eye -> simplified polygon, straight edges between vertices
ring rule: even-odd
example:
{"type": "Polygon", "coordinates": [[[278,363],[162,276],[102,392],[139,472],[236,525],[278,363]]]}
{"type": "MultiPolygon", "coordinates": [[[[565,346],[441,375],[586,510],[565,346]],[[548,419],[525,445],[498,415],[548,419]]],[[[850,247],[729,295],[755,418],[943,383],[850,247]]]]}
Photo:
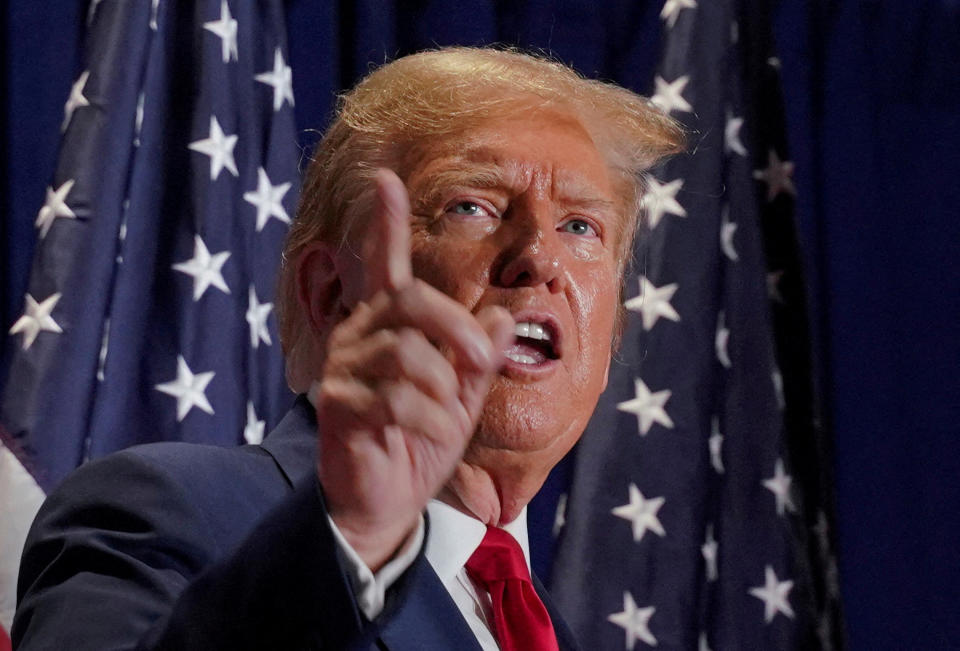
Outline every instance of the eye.
{"type": "Polygon", "coordinates": [[[562,231],[576,235],[587,236],[597,236],[598,234],[593,225],[589,222],[583,219],[574,218],[563,223],[560,227],[562,231]]]}
{"type": "Polygon", "coordinates": [[[462,216],[483,216],[488,212],[484,207],[477,203],[472,201],[464,200],[465,201],[460,201],[450,206],[446,211],[462,216]]]}

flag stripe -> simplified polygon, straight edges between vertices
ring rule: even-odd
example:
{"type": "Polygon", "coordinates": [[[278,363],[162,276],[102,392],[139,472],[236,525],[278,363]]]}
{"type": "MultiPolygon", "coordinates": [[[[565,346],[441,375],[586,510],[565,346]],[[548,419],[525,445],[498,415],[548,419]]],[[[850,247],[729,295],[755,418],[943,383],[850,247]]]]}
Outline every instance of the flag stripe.
{"type": "Polygon", "coordinates": [[[0,529],[0,627],[9,630],[12,624],[16,603],[16,588],[20,557],[29,527],[44,498],[44,493],[14,455],[0,443],[0,521],[3,525],[0,529]]]}

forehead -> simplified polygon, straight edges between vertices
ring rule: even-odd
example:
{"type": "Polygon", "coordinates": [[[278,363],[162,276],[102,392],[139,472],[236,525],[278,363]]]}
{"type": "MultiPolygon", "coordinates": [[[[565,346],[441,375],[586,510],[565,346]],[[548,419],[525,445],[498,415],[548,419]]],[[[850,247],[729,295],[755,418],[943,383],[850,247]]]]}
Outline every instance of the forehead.
{"type": "Polygon", "coordinates": [[[457,132],[423,139],[408,151],[401,165],[412,185],[425,178],[450,176],[452,182],[457,174],[468,175],[476,183],[487,185],[495,184],[524,185],[548,179],[555,189],[574,194],[590,194],[613,201],[615,197],[609,166],[580,122],[570,115],[550,110],[538,110],[523,114],[513,114],[507,117],[491,118],[457,132]]]}

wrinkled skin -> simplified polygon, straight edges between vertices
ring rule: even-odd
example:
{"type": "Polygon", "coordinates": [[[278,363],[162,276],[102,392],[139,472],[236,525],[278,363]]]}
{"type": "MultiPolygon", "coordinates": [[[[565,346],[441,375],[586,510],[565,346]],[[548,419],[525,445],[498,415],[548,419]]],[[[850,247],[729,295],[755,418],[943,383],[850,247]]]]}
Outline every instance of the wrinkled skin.
{"type": "Polygon", "coordinates": [[[318,243],[300,258],[301,301],[317,332],[327,336],[327,353],[315,398],[321,430],[318,471],[334,521],[371,568],[376,569],[403,543],[429,499],[436,495],[485,522],[499,525],[513,520],[540,487],[547,473],[580,436],[606,383],[617,304],[619,243],[623,235],[623,205],[608,167],[580,123],[558,112],[532,111],[521,117],[493,120],[463,134],[421,142],[400,164],[403,184],[389,172],[379,173],[376,205],[365,229],[362,258],[318,243]],[[514,347],[513,320],[549,322],[556,349],[550,358],[531,365],[503,356],[514,347]]]}

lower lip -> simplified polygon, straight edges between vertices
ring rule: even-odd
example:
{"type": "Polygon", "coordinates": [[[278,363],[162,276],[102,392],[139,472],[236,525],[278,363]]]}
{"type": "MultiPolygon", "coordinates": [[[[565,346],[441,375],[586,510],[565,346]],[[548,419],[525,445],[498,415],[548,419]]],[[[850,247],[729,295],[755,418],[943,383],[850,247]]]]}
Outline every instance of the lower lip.
{"type": "Polygon", "coordinates": [[[546,359],[540,362],[534,363],[528,363],[520,362],[505,356],[505,360],[500,372],[509,377],[520,379],[541,379],[555,372],[559,365],[559,360],[553,359],[546,359]]]}

